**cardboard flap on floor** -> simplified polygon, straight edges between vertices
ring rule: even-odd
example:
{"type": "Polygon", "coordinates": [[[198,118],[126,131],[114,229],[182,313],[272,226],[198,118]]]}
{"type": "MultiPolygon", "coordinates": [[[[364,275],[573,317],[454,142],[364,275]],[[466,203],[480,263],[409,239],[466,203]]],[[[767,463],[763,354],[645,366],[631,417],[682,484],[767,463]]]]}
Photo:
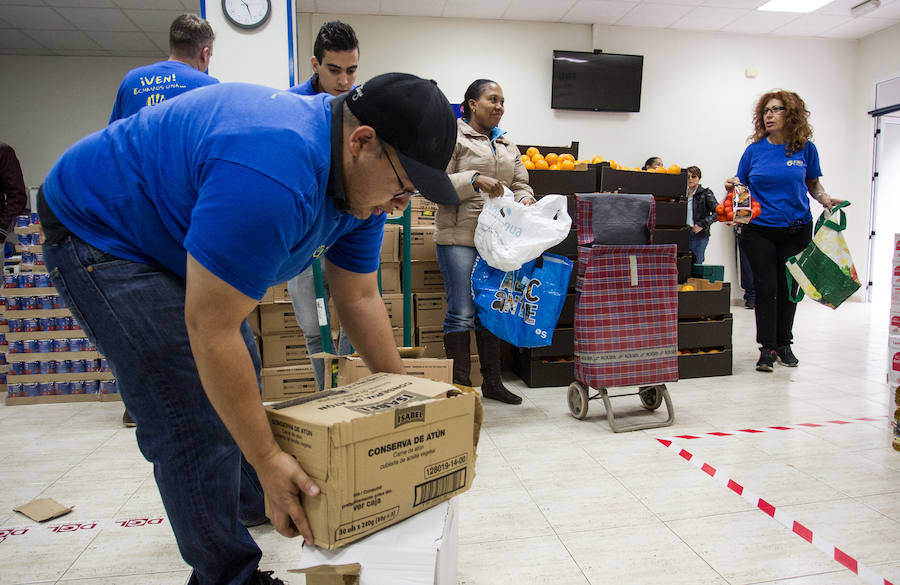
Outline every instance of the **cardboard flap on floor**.
{"type": "Polygon", "coordinates": [[[18,512],[37,522],[42,522],[62,516],[72,511],[75,507],[70,507],[64,506],[51,498],[42,498],[14,508],[13,511],[18,512]]]}
{"type": "Polygon", "coordinates": [[[295,458],[322,490],[317,497],[303,497],[303,504],[318,546],[329,549],[348,544],[442,502],[470,488],[475,472],[475,447],[479,425],[477,420],[479,397],[473,392],[461,393],[451,384],[403,375],[382,373],[368,376],[351,384],[268,406],[267,413],[273,433],[280,447],[295,458]]]}
{"type": "Polygon", "coordinates": [[[295,573],[306,574],[306,585],[359,585],[361,565],[358,563],[343,565],[321,565],[289,571],[295,573]]]}

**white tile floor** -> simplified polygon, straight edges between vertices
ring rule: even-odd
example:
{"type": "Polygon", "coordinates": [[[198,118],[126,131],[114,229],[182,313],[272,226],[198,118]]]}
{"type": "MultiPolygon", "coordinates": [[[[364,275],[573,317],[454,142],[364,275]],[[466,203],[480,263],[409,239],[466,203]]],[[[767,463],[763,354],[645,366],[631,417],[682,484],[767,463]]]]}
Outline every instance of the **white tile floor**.
{"type": "MultiPolygon", "coordinates": [[[[509,385],[526,397],[519,408],[487,402],[475,486],[461,497],[459,583],[466,585],[643,585],[717,585],[732,584],[849,585],[863,580],[653,439],[658,436],[703,435],[677,442],[890,581],[900,584],[900,454],[891,450],[887,416],[893,409],[884,377],[886,363],[887,307],[850,302],[834,312],[804,300],[795,329],[800,367],[767,374],[754,372],[756,354],[752,312],[734,307],[734,375],[670,383],[678,420],[672,428],[612,434],[599,401],[592,402],[587,421],[576,421],[568,414],[564,387],[529,389],[517,380],[509,385]],[[793,428],[715,437],[704,433],[776,426],[793,428]],[[883,417],[875,421],[853,420],[864,417],[883,417]]],[[[0,585],[51,583],[78,585],[182,585],[187,576],[146,462],[139,455],[132,430],[120,428],[121,403],[0,407],[0,585]],[[65,525],[55,531],[12,512],[10,508],[38,496],[54,497],[76,510],[50,525],[65,525]]],[[[286,572],[300,555],[299,542],[280,538],[269,526],[252,529],[265,554],[262,564],[293,585],[304,579],[286,572]]],[[[645,415],[634,397],[613,400],[617,411],[645,415]]]]}

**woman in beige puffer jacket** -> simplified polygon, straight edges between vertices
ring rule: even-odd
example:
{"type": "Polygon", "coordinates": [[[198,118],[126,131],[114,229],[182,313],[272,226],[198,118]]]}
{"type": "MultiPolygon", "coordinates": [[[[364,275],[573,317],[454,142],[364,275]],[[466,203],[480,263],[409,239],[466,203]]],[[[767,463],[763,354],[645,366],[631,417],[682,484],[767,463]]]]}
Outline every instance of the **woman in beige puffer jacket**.
{"type": "Polygon", "coordinates": [[[520,404],[522,399],[504,387],[501,379],[500,340],[481,326],[477,319],[471,288],[471,275],[477,253],[474,244],[474,232],[485,196],[502,196],[504,184],[513,192],[516,200],[526,204],[534,203],[533,191],[528,184],[528,174],[521,160],[518,149],[498,126],[504,111],[503,91],[496,82],[480,79],[472,83],[466,91],[463,107],[463,118],[458,121],[457,143],[447,171],[460,199],[459,206],[440,205],[437,213],[435,238],[438,260],[447,293],[447,312],[444,319],[444,344],[447,357],[454,360],[453,383],[470,385],[469,331],[475,330],[483,380],[481,391],[483,396],[512,404],[520,404]]]}

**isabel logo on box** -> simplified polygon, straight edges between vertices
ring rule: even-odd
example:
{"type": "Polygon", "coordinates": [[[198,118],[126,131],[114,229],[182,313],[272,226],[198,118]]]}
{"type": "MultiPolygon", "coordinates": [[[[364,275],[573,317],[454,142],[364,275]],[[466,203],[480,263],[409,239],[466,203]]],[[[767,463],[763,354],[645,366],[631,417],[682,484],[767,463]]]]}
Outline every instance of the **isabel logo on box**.
{"type": "Polygon", "coordinates": [[[425,405],[419,405],[411,407],[398,409],[395,412],[395,420],[394,427],[396,428],[411,423],[425,421],[425,405]]]}

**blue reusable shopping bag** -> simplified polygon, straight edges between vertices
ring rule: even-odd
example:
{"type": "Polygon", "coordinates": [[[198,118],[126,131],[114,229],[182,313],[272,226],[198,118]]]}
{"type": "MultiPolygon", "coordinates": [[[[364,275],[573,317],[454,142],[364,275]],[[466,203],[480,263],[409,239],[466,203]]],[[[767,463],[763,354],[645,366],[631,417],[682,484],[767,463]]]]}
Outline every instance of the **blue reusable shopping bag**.
{"type": "Polygon", "coordinates": [[[551,345],[553,334],[565,300],[573,263],[567,258],[553,254],[545,254],[525,264],[517,270],[507,272],[493,268],[478,255],[473,269],[472,280],[473,296],[480,321],[494,335],[518,347],[538,347],[551,345]]]}

